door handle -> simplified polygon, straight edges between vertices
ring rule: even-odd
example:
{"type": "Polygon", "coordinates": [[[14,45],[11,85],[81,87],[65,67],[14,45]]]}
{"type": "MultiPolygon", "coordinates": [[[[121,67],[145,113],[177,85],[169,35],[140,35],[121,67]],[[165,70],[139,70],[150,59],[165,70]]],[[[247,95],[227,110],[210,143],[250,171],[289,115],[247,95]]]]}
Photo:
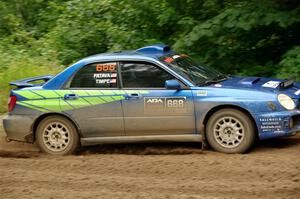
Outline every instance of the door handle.
{"type": "Polygon", "coordinates": [[[140,95],[141,94],[136,93],[132,93],[127,95],[126,99],[139,99],[143,97],[140,95]]]}
{"type": "Polygon", "coordinates": [[[76,94],[65,94],[64,97],[65,100],[75,100],[79,98],[80,97],[76,94]]]}

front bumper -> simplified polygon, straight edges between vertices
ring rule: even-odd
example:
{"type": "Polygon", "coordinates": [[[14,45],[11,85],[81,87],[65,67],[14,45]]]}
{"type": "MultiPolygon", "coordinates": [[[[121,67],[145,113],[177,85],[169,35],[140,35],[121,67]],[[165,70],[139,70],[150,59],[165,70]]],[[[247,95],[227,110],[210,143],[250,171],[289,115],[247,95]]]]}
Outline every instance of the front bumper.
{"type": "Polygon", "coordinates": [[[32,127],[34,120],[33,118],[27,115],[7,115],[3,120],[3,126],[6,133],[8,139],[18,141],[28,142],[32,143],[33,142],[33,138],[32,127]]]}
{"type": "Polygon", "coordinates": [[[297,111],[288,111],[274,112],[258,114],[254,115],[256,122],[259,134],[259,139],[263,140],[264,139],[273,138],[277,137],[290,136],[295,134],[300,131],[300,110],[295,110],[297,111]]]}

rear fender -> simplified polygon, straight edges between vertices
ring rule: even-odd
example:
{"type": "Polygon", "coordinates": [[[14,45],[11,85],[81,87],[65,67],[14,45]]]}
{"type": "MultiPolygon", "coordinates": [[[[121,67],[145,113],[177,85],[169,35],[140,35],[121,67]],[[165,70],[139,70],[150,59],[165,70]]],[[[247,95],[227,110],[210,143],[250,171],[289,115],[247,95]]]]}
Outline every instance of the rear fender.
{"type": "Polygon", "coordinates": [[[76,128],[80,137],[83,137],[79,126],[77,122],[69,115],[61,112],[53,112],[51,113],[46,113],[39,116],[35,119],[33,123],[31,128],[33,136],[33,140],[35,140],[36,134],[36,130],[40,122],[45,118],[49,116],[58,115],[64,117],[69,120],[69,121],[73,123],[73,124],[76,128]]]}

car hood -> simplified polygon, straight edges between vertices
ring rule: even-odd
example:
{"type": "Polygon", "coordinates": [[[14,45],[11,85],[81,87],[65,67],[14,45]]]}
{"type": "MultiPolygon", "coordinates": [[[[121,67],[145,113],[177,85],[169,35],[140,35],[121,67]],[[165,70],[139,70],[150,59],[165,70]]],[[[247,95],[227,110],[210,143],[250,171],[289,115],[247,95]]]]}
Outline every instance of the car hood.
{"type": "Polygon", "coordinates": [[[239,89],[254,90],[262,92],[266,92],[271,93],[278,94],[280,93],[289,95],[292,98],[296,99],[300,99],[300,83],[296,82],[279,79],[274,78],[254,77],[230,77],[230,78],[226,80],[219,83],[213,84],[210,86],[215,87],[224,88],[239,89]]]}

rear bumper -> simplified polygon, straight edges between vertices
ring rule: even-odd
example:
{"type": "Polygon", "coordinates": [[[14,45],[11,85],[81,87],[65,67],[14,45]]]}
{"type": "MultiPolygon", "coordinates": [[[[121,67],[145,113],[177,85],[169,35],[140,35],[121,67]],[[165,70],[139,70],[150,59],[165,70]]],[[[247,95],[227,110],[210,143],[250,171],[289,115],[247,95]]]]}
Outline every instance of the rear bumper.
{"type": "Polygon", "coordinates": [[[3,120],[3,126],[6,134],[9,139],[12,140],[19,141],[28,142],[32,143],[34,141],[33,136],[32,130],[33,118],[30,117],[26,115],[7,115],[3,120]]]}
{"type": "Polygon", "coordinates": [[[284,111],[280,112],[276,112],[266,113],[255,115],[255,119],[257,124],[259,135],[259,139],[263,140],[264,139],[279,137],[289,136],[294,135],[298,132],[300,132],[300,111],[284,111]]]}

